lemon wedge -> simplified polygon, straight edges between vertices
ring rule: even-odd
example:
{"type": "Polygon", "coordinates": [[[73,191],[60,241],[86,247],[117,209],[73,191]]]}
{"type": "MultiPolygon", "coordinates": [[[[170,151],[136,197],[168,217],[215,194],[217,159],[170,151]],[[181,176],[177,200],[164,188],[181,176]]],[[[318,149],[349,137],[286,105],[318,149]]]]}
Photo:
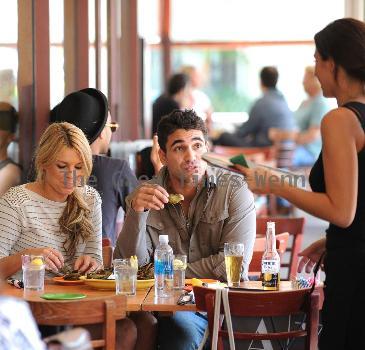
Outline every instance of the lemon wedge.
{"type": "Polygon", "coordinates": [[[138,270],[138,258],[135,254],[134,256],[131,256],[130,259],[130,263],[131,267],[132,267],[138,270]]]}
{"type": "Polygon", "coordinates": [[[43,260],[40,258],[34,258],[31,262],[32,265],[41,266],[43,265],[43,260]]]}
{"type": "Polygon", "coordinates": [[[203,283],[200,279],[194,278],[192,278],[191,282],[192,286],[197,286],[201,287],[203,284],[203,283]]]}
{"type": "Polygon", "coordinates": [[[185,266],[184,262],[178,259],[174,259],[173,262],[173,266],[174,270],[184,269],[185,267],[185,266]]]}

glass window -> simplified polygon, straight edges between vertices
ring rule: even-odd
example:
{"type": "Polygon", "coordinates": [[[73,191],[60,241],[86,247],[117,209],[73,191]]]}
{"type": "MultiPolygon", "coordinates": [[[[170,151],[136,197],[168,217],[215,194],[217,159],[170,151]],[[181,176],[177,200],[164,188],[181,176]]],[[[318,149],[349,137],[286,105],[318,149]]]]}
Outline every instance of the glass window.
{"type": "Polygon", "coordinates": [[[285,95],[291,108],[296,109],[305,96],[302,87],[302,80],[305,66],[314,64],[314,45],[294,45],[254,46],[232,50],[219,49],[177,48],[172,49],[172,63],[173,71],[177,72],[185,65],[194,65],[204,75],[204,85],[202,89],[211,99],[214,110],[218,112],[248,112],[254,100],[261,94],[259,80],[259,73],[262,67],[272,65],[277,67],[280,75],[278,87],[285,95]]]}
{"type": "Polygon", "coordinates": [[[17,15],[18,2],[14,1],[0,0],[0,58],[0,101],[8,102],[18,109],[17,79],[18,67],[18,52],[17,48],[18,26],[18,13],[17,15]]]}
{"type": "Polygon", "coordinates": [[[140,37],[144,39],[148,44],[155,43],[160,43],[160,23],[161,19],[160,14],[160,0],[138,0],[138,32],[140,37]]]}
{"type": "Polygon", "coordinates": [[[62,0],[49,0],[49,11],[50,19],[49,17],[50,39],[50,107],[52,108],[64,98],[65,90],[64,56],[64,8],[62,0]]]}
{"type": "Polygon", "coordinates": [[[96,67],[95,46],[95,24],[96,26],[95,17],[95,0],[89,0],[88,3],[88,22],[89,44],[89,87],[96,88],[96,67]]]}
{"type": "Polygon", "coordinates": [[[145,123],[146,137],[150,137],[149,130],[151,130],[152,112],[152,105],[155,99],[163,92],[164,88],[163,84],[162,61],[162,52],[161,48],[146,45],[144,49],[143,58],[144,62],[143,79],[144,111],[144,119],[145,123]]]}
{"type": "Polygon", "coordinates": [[[283,0],[272,1],[266,0],[245,1],[241,0],[183,0],[171,0],[171,40],[176,41],[264,41],[303,40],[311,40],[315,33],[331,21],[344,16],[345,0],[307,0],[303,1],[283,0]]]}
{"type": "Polygon", "coordinates": [[[100,89],[108,98],[108,55],[107,42],[108,38],[107,33],[108,29],[107,6],[108,5],[107,0],[101,0],[100,17],[101,26],[100,30],[101,44],[101,53],[100,60],[101,70],[100,74],[101,74],[100,78],[101,84],[100,89]]]}
{"type": "Polygon", "coordinates": [[[16,44],[18,37],[18,18],[17,13],[18,5],[18,1],[0,0],[0,21],[1,25],[0,36],[0,44],[16,44]]]}

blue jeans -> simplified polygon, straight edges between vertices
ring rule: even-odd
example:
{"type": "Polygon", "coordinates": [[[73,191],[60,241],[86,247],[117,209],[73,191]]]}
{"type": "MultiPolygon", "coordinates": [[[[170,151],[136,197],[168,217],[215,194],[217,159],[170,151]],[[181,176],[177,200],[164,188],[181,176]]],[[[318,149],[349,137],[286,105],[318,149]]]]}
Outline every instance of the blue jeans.
{"type": "Polygon", "coordinates": [[[208,325],[207,318],[203,315],[199,313],[181,311],[183,312],[176,312],[172,317],[158,317],[158,349],[163,350],[196,350],[203,338],[204,332],[208,325]]]}

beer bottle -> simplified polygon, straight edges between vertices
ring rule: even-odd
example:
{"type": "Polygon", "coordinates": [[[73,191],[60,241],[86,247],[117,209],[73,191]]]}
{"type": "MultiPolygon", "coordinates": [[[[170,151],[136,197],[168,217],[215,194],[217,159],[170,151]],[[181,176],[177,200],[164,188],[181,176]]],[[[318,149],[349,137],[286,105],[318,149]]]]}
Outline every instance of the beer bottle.
{"type": "Polygon", "coordinates": [[[280,281],[280,257],[276,249],[275,224],[275,222],[267,222],[266,239],[266,244],[265,251],[262,257],[261,268],[261,275],[262,285],[264,290],[278,290],[280,281]]]}

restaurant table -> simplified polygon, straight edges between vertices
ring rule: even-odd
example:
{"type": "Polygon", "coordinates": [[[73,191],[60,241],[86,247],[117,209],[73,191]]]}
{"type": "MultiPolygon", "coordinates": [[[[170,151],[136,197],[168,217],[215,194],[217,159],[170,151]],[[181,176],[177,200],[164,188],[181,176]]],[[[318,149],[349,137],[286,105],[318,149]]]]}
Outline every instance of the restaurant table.
{"type": "MultiPolygon", "coordinates": [[[[87,298],[99,297],[111,295],[115,295],[115,290],[105,290],[97,289],[83,284],[79,285],[62,285],[50,280],[45,280],[45,287],[43,292],[32,292],[25,294],[23,289],[19,289],[9,284],[3,284],[1,292],[2,295],[12,296],[14,297],[21,298],[27,301],[34,301],[41,300],[45,302],[52,302],[52,300],[45,300],[40,298],[40,295],[47,293],[80,293],[85,294],[87,298]]],[[[142,304],[146,297],[149,292],[150,288],[143,290],[137,290],[136,295],[134,296],[128,296],[127,301],[127,311],[140,311],[142,307],[142,304]]]]}
{"type": "MultiPolygon", "coordinates": [[[[173,296],[168,298],[159,298],[155,297],[154,287],[143,290],[137,290],[136,295],[127,297],[127,311],[138,311],[142,310],[147,311],[153,311],[165,313],[172,313],[178,311],[196,311],[196,304],[176,305],[180,295],[184,292],[180,291],[175,291],[173,296]]],[[[25,300],[34,301],[39,300],[41,295],[44,293],[84,293],[88,298],[106,296],[115,294],[115,291],[111,290],[107,290],[95,289],[86,285],[61,285],[51,281],[46,281],[44,292],[38,293],[32,293],[29,295],[24,295],[24,290],[20,289],[8,284],[4,284],[2,290],[2,294],[15,297],[22,298],[25,300]]],[[[241,282],[240,287],[247,288],[247,292],[252,293],[270,293],[270,291],[259,291],[262,289],[260,281],[248,281],[246,282],[241,282]]],[[[279,291],[289,291],[294,289],[290,281],[281,281],[279,291]]],[[[322,306],[323,296],[322,288],[319,288],[320,298],[320,306],[322,306]]],[[[245,288],[240,291],[245,291],[245,288]]],[[[48,302],[52,302],[50,299],[48,302]]]]}
{"type": "Polygon", "coordinates": [[[196,305],[194,304],[177,305],[177,302],[183,291],[174,291],[173,296],[168,298],[164,297],[156,297],[154,288],[151,288],[147,296],[142,304],[142,311],[155,311],[170,314],[177,311],[196,311],[196,305]]]}
{"type": "MultiPolygon", "coordinates": [[[[166,312],[187,311],[196,311],[196,304],[177,305],[177,301],[182,293],[181,291],[175,291],[173,296],[168,298],[157,298],[155,295],[154,288],[151,288],[145,299],[142,304],[142,310],[147,311],[156,311],[166,313],[166,312]]],[[[266,291],[262,290],[262,286],[261,281],[249,281],[245,282],[241,282],[240,286],[243,289],[236,289],[243,292],[256,293],[269,293],[272,291],[266,291]]],[[[280,284],[279,291],[285,292],[287,291],[291,291],[295,289],[292,285],[291,281],[281,281],[280,284]]],[[[319,288],[320,298],[320,305],[322,305],[322,288],[319,288]]]]}

